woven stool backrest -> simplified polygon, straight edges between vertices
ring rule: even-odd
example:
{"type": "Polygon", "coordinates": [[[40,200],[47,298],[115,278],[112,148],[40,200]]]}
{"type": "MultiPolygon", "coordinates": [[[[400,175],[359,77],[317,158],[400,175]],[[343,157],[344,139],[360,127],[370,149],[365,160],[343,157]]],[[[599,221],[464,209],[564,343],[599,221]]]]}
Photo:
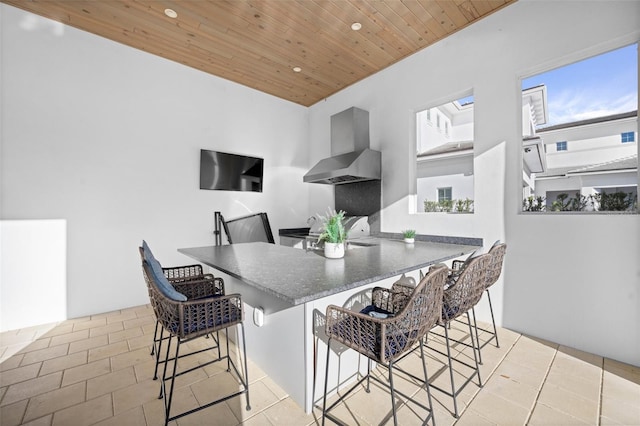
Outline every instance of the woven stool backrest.
{"type": "Polygon", "coordinates": [[[500,243],[492,247],[488,253],[491,257],[488,264],[487,269],[485,285],[485,288],[488,288],[496,282],[500,276],[502,269],[507,246],[505,243],[500,243]]]}
{"type": "Polygon", "coordinates": [[[467,265],[461,273],[453,285],[444,291],[442,315],[444,321],[450,321],[465,313],[478,303],[484,292],[487,268],[490,258],[490,254],[482,254],[469,260],[467,265]]]}
{"type": "Polygon", "coordinates": [[[386,347],[380,357],[388,362],[399,357],[427,334],[439,321],[442,309],[442,293],[448,270],[444,266],[430,271],[413,290],[404,308],[396,314],[394,320],[383,327],[386,339],[382,339],[386,347]],[[403,341],[393,342],[397,336],[403,341]],[[392,347],[397,344],[396,348],[404,348],[396,351],[392,347]]]}
{"type": "Polygon", "coordinates": [[[143,273],[148,289],[150,301],[157,319],[167,331],[173,331],[178,330],[178,326],[181,322],[181,316],[180,312],[182,304],[179,302],[174,301],[163,295],[155,281],[152,277],[154,276],[151,270],[151,266],[145,261],[143,261],[143,273]]]}

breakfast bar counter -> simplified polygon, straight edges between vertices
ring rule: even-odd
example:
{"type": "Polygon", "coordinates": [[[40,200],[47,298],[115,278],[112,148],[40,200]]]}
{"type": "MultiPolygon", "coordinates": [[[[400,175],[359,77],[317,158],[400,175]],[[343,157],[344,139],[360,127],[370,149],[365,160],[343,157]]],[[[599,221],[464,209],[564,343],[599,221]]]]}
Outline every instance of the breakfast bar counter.
{"type": "MultiPolygon", "coordinates": [[[[468,254],[479,246],[428,242],[407,244],[400,240],[370,237],[351,243],[342,259],[326,259],[321,250],[306,250],[260,242],[206,247],[182,248],[177,251],[214,269],[211,273],[224,279],[226,294],[240,293],[245,307],[246,346],[249,358],[270,376],[293,400],[310,413],[314,403],[322,398],[323,377],[327,346],[324,331],[324,316],[329,303],[358,310],[370,303],[370,289],[375,286],[390,287],[403,273],[418,279],[418,271],[431,265],[468,254]]],[[[331,363],[341,368],[329,371],[330,389],[334,390],[353,380],[358,373],[366,372],[366,362],[362,362],[354,351],[335,350],[332,344],[332,356],[338,357],[340,361],[331,363]]]]}
{"type": "Polygon", "coordinates": [[[476,246],[425,242],[407,244],[402,241],[378,238],[366,238],[350,245],[342,259],[326,259],[321,250],[304,250],[261,242],[229,245],[179,249],[179,252],[240,280],[253,287],[293,305],[297,305],[419,269],[466,254],[477,248],[476,246]]]}

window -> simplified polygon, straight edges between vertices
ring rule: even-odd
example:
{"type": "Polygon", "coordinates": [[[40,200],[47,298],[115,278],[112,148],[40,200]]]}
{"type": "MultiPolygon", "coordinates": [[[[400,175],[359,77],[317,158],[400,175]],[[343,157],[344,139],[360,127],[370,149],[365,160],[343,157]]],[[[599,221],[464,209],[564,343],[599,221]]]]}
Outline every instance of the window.
{"type": "Polygon", "coordinates": [[[452,188],[450,187],[446,187],[444,188],[438,188],[437,193],[438,191],[438,202],[441,203],[452,200],[452,188]]]}
{"type": "Polygon", "coordinates": [[[459,98],[416,112],[416,150],[415,213],[439,212],[444,213],[471,213],[475,210],[473,206],[474,192],[474,164],[473,149],[474,127],[474,108],[473,97],[469,91],[467,98],[459,98]],[[457,199],[451,198],[454,186],[457,199]]]}
{"type": "Polygon", "coordinates": [[[625,132],[621,133],[621,142],[623,143],[634,142],[635,140],[635,133],[633,132],[625,132]]]}
{"type": "Polygon", "coordinates": [[[638,44],[634,44],[544,72],[522,80],[522,141],[523,145],[522,168],[522,211],[575,211],[586,212],[615,210],[637,212],[637,189],[638,183],[637,154],[636,136],[638,119],[638,44]],[[533,144],[549,149],[538,149],[538,155],[531,155],[533,144]]]}

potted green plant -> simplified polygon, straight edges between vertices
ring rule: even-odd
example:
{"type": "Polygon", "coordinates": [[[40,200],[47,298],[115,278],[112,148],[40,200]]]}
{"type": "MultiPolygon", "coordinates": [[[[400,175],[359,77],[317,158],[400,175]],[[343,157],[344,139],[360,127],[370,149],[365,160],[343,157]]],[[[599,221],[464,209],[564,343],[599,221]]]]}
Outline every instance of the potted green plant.
{"type": "Polygon", "coordinates": [[[322,232],[319,236],[318,242],[324,242],[324,253],[326,258],[341,258],[344,256],[345,242],[347,238],[347,234],[344,225],[344,211],[337,212],[334,210],[329,210],[326,216],[320,216],[320,219],[323,221],[324,227],[322,232]]]}
{"type": "Polygon", "coordinates": [[[415,240],[416,231],[412,229],[409,229],[402,231],[403,239],[404,237],[404,242],[408,244],[412,244],[416,241],[415,240]]]}

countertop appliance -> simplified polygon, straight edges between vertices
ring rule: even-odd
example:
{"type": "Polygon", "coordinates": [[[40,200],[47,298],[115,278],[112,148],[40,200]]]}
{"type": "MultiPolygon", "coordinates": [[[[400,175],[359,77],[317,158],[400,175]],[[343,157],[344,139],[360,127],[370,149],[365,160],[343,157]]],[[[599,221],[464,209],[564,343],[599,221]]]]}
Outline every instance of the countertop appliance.
{"type": "MultiPolygon", "coordinates": [[[[370,236],[370,229],[368,221],[368,216],[345,216],[344,221],[344,225],[348,235],[348,239],[355,239],[370,236]]],[[[317,219],[310,224],[309,237],[317,240],[323,229],[323,223],[321,219],[317,219]]]]}
{"type": "MultiPolygon", "coordinates": [[[[371,244],[365,244],[362,240],[370,236],[370,227],[368,221],[368,216],[346,216],[344,219],[344,224],[347,235],[347,248],[362,247],[368,246],[371,244]]],[[[319,249],[323,247],[323,243],[318,243],[318,239],[323,229],[323,223],[320,219],[314,221],[310,228],[309,234],[306,238],[306,241],[303,245],[305,249],[319,249]]]]}
{"type": "MultiPolygon", "coordinates": [[[[303,233],[280,232],[280,244],[292,247],[306,249],[304,250],[318,249],[322,247],[322,243],[318,244],[318,239],[323,229],[323,221],[316,216],[312,216],[308,222],[310,227],[308,233],[302,234],[303,233]]],[[[345,216],[344,223],[348,236],[347,243],[347,248],[364,247],[375,245],[366,241],[370,236],[370,226],[368,222],[368,216],[345,216]]]]}

